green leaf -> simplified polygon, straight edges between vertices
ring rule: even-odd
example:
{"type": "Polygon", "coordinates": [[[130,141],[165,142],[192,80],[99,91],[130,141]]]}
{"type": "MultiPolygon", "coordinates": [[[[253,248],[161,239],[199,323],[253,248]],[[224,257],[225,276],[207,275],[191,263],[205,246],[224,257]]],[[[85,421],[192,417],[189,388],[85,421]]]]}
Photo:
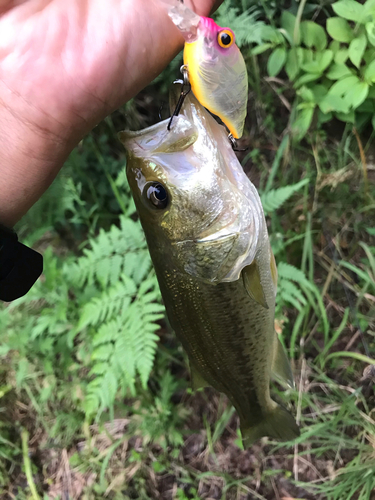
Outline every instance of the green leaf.
{"type": "Polygon", "coordinates": [[[307,83],[309,83],[316,80],[320,78],[322,76],[318,73],[309,73],[302,75],[294,84],[294,88],[297,89],[301,86],[307,83]]]}
{"type": "Polygon", "coordinates": [[[363,5],[359,2],[354,0],[341,0],[331,5],[334,11],[338,16],[354,22],[359,23],[363,22],[365,15],[365,9],[363,5]]]}
{"type": "Polygon", "coordinates": [[[272,43],[264,43],[252,49],[251,52],[254,55],[258,55],[263,53],[274,46],[272,43]]]}
{"type": "Polygon", "coordinates": [[[375,58],[375,48],[373,47],[368,47],[365,52],[363,58],[366,64],[370,64],[375,58]]]}
{"type": "Polygon", "coordinates": [[[349,43],[354,37],[353,32],[348,22],[344,19],[337,17],[334,17],[327,19],[326,26],[328,34],[335,40],[342,42],[349,43]]]}
{"type": "Polygon", "coordinates": [[[339,51],[341,46],[340,44],[341,43],[336,40],[332,40],[328,48],[334,52],[335,55],[338,51],[339,51]]]}
{"type": "Polygon", "coordinates": [[[288,51],[285,67],[285,70],[288,76],[289,80],[294,80],[299,72],[302,58],[302,53],[297,48],[293,47],[288,51]]]}
{"type": "Polygon", "coordinates": [[[375,46],[375,22],[373,21],[366,23],[365,27],[366,27],[367,36],[369,41],[372,46],[375,46]]]}
{"type": "Polygon", "coordinates": [[[354,109],[356,109],[366,98],[368,94],[369,90],[369,85],[364,82],[359,82],[354,85],[345,93],[344,98],[348,105],[354,109]]]}
{"type": "Polygon", "coordinates": [[[306,178],[295,184],[271,190],[261,195],[261,199],[263,208],[266,214],[274,211],[281,207],[295,192],[299,190],[310,181],[306,178]]]}
{"type": "Polygon", "coordinates": [[[364,33],[363,33],[351,41],[349,47],[349,58],[353,65],[359,68],[367,45],[367,39],[364,33]]]}
{"type": "Polygon", "coordinates": [[[297,91],[297,95],[299,95],[304,101],[309,102],[315,102],[313,91],[304,86],[297,91]]]}
{"type": "Polygon", "coordinates": [[[372,125],[374,131],[375,129],[375,113],[374,116],[373,115],[371,123],[372,125]]]}
{"type": "Polygon", "coordinates": [[[301,70],[301,66],[304,61],[305,57],[305,50],[300,47],[293,47],[287,51],[287,57],[285,66],[285,70],[290,80],[294,80],[297,77],[301,70]]]}
{"type": "Polygon", "coordinates": [[[315,102],[319,102],[327,94],[328,90],[326,86],[325,85],[317,84],[312,87],[311,90],[313,93],[315,102]]]}
{"type": "Polygon", "coordinates": [[[374,60],[365,68],[364,75],[364,79],[365,79],[367,83],[374,83],[375,81],[375,60],[374,60]]]}
{"type": "Polygon", "coordinates": [[[292,124],[292,133],[296,140],[301,140],[305,136],[311,124],[314,113],[314,108],[310,107],[302,110],[297,114],[297,118],[292,124]]]}
{"type": "Polygon", "coordinates": [[[363,112],[361,111],[363,107],[366,107],[367,100],[365,100],[364,103],[357,108],[355,112],[355,126],[358,130],[359,129],[363,127],[368,123],[371,122],[371,119],[374,113],[374,111],[372,111],[372,113],[363,112]]]}
{"type": "MultiPolygon", "coordinates": [[[[279,44],[283,43],[284,39],[283,37],[277,29],[273,27],[268,25],[262,24],[259,28],[260,37],[262,41],[270,42],[275,45],[279,45],[279,44]]],[[[243,28],[247,31],[249,30],[248,22],[246,21],[243,28]]],[[[229,26],[230,25],[226,15],[225,17],[225,24],[227,21],[229,26]]],[[[236,29],[236,40],[237,38],[237,27],[236,29]]]]}
{"type": "Polygon", "coordinates": [[[321,26],[316,23],[312,21],[303,21],[300,25],[300,29],[303,43],[308,47],[311,48],[313,47],[319,51],[321,51],[325,49],[327,45],[327,38],[325,30],[321,26]]]}
{"type": "Polygon", "coordinates": [[[354,123],[355,121],[355,114],[353,110],[348,113],[336,113],[336,117],[340,120],[349,123],[354,123]]]}
{"type": "Polygon", "coordinates": [[[354,75],[350,75],[352,76],[346,76],[343,78],[334,83],[330,89],[329,90],[329,94],[332,95],[342,96],[347,90],[360,81],[358,77],[354,75]]]}
{"type": "Polygon", "coordinates": [[[269,76],[273,77],[278,75],[279,71],[280,72],[284,65],[286,60],[286,52],[285,48],[281,47],[277,47],[271,54],[268,60],[267,65],[267,69],[269,76]]]}
{"type": "Polygon", "coordinates": [[[334,59],[335,63],[340,64],[344,64],[348,58],[349,56],[349,50],[347,49],[339,49],[335,54],[334,59]]]}
{"type": "Polygon", "coordinates": [[[323,113],[335,112],[348,113],[349,109],[349,106],[345,100],[341,97],[337,95],[327,94],[319,103],[319,107],[323,113]]]}
{"type": "Polygon", "coordinates": [[[314,51],[311,49],[306,49],[300,48],[300,51],[303,57],[302,58],[302,63],[309,63],[314,61],[314,51]]]}
{"type": "Polygon", "coordinates": [[[326,50],[316,54],[316,59],[311,62],[302,64],[301,66],[303,70],[309,73],[317,73],[322,74],[332,61],[333,57],[333,52],[330,50],[326,50]]]}
{"type": "Polygon", "coordinates": [[[326,73],[326,77],[332,80],[337,80],[343,78],[343,77],[352,75],[352,73],[348,67],[344,64],[333,64],[330,68],[328,72],[326,73]]]}
{"type": "Polygon", "coordinates": [[[356,113],[365,113],[363,114],[369,113],[371,116],[375,114],[375,102],[374,100],[369,98],[369,95],[368,95],[365,101],[356,109],[356,113]]]}
{"type": "Polygon", "coordinates": [[[300,30],[298,30],[297,35],[295,40],[294,37],[294,33],[296,18],[294,15],[289,12],[285,10],[283,10],[281,17],[281,27],[286,31],[289,36],[290,40],[292,44],[299,45],[300,43],[300,30]]]}
{"type": "Polygon", "coordinates": [[[331,121],[333,116],[332,113],[324,113],[320,110],[319,109],[318,118],[318,125],[320,125],[328,122],[331,121]]]}

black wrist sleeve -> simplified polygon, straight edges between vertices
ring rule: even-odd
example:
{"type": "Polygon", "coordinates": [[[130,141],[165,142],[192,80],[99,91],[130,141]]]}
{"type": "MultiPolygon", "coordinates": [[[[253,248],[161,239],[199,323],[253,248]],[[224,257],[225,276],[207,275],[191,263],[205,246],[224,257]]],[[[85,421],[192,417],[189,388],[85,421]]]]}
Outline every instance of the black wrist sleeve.
{"type": "Polygon", "coordinates": [[[16,233],[12,230],[4,227],[0,225],[0,300],[5,301],[12,301],[26,294],[31,288],[42,272],[43,268],[43,258],[41,254],[26,246],[19,242],[16,233]]]}

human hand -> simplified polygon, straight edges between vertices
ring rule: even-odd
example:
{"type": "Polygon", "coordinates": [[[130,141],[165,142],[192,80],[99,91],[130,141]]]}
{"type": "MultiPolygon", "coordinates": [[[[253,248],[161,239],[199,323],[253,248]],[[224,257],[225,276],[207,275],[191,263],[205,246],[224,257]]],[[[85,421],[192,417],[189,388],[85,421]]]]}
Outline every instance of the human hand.
{"type": "MultiPolygon", "coordinates": [[[[48,187],[73,148],[97,123],[132,97],[156,77],[182,47],[183,39],[168,17],[162,4],[155,0],[0,0],[0,222],[9,226],[14,225],[48,187]]],[[[221,0],[185,0],[199,15],[207,15],[221,0]]]]}

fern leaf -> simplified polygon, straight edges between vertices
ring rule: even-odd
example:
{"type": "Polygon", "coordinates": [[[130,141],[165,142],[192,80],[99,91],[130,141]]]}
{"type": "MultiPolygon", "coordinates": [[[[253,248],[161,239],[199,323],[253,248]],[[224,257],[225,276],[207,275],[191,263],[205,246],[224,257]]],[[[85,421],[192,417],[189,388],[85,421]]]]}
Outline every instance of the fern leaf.
{"type": "Polygon", "coordinates": [[[307,302],[301,291],[295,284],[290,281],[283,279],[285,280],[281,280],[280,287],[278,287],[278,293],[276,297],[277,303],[284,302],[288,302],[297,309],[301,310],[303,305],[307,302]]]}
{"type": "Polygon", "coordinates": [[[216,22],[221,26],[230,26],[236,34],[236,42],[239,47],[242,47],[243,45],[252,43],[261,44],[263,40],[262,37],[262,28],[266,26],[262,21],[258,21],[259,13],[257,10],[249,9],[239,14],[238,9],[229,7],[223,5],[219,11],[216,22]]]}
{"type": "Polygon", "coordinates": [[[108,360],[110,359],[112,354],[113,354],[113,345],[111,344],[102,344],[96,349],[94,351],[91,358],[93,361],[98,360],[103,361],[108,360]]]}
{"type": "Polygon", "coordinates": [[[106,372],[108,368],[108,364],[105,362],[99,362],[93,366],[89,373],[90,376],[95,375],[104,375],[106,372]]]}
{"type": "Polygon", "coordinates": [[[81,331],[85,327],[89,325],[97,325],[105,321],[110,319],[117,314],[123,309],[128,307],[137,290],[134,281],[123,274],[120,281],[113,286],[108,291],[104,291],[100,296],[92,298],[83,308],[81,316],[77,327],[77,331],[81,331]]]}
{"type": "Polygon", "coordinates": [[[123,272],[130,278],[136,277],[135,282],[139,283],[149,271],[151,264],[144,237],[139,223],[135,222],[128,218],[122,216],[120,229],[114,225],[107,231],[101,230],[98,236],[90,241],[90,248],[84,249],[82,257],[77,260],[75,264],[71,264],[64,269],[71,282],[77,286],[81,287],[85,284],[93,284],[97,282],[103,290],[118,281],[123,272]]]}
{"type": "Polygon", "coordinates": [[[310,283],[303,272],[299,269],[294,266],[289,264],[285,262],[280,262],[277,267],[278,273],[279,278],[284,279],[298,283],[305,286],[309,288],[314,287],[314,285],[310,283]]]}
{"type": "Polygon", "coordinates": [[[268,191],[269,192],[261,194],[261,200],[265,214],[267,214],[276,210],[282,206],[294,193],[300,189],[309,182],[308,177],[295,184],[268,191]]]}
{"type": "Polygon", "coordinates": [[[115,341],[117,333],[118,335],[117,328],[117,324],[118,318],[108,322],[101,325],[98,331],[95,335],[92,342],[93,346],[96,347],[102,344],[108,344],[115,341]]]}

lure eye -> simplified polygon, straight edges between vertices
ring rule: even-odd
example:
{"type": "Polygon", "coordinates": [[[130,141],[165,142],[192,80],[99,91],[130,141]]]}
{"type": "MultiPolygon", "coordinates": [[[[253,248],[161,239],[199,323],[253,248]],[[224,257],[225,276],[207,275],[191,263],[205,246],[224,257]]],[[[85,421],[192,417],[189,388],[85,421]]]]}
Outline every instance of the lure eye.
{"type": "Polygon", "coordinates": [[[232,31],[228,29],[222,29],[218,34],[217,41],[218,39],[218,44],[223,48],[229,48],[234,42],[234,35],[232,31]]]}
{"type": "Polygon", "coordinates": [[[166,189],[161,183],[157,182],[151,182],[146,185],[144,191],[146,197],[153,206],[158,209],[163,209],[167,207],[168,201],[168,194],[166,189]]]}

